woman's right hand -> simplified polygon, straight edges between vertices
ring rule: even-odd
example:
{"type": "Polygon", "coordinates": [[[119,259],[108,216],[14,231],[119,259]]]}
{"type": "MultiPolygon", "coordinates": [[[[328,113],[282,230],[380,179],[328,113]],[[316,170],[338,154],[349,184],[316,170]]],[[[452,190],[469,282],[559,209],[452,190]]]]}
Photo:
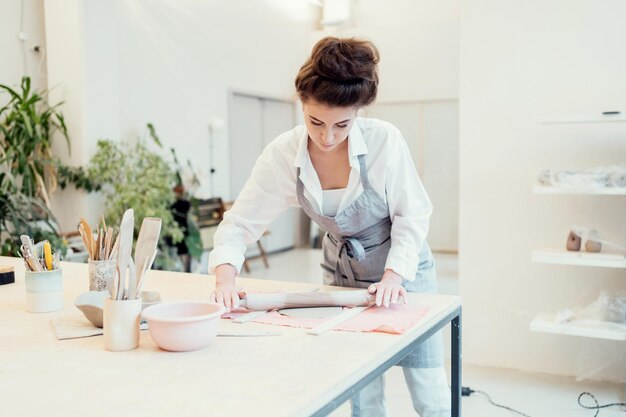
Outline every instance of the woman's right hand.
{"type": "Polygon", "coordinates": [[[216,286],[214,291],[210,295],[210,301],[222,304],[226,307],[227,312],[238,308],[240,299],[245,297],[245,292],[241,288],[237,288],[235,284],[236,270],[231,264],[223,264],[216,267],[215,271],[216,279],[216,286]]]}

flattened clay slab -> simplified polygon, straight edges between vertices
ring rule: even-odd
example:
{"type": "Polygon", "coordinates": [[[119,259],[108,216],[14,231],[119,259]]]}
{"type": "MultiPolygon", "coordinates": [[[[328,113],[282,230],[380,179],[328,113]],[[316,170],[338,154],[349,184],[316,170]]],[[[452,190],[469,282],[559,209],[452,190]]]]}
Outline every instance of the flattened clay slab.
{"type": "Polygon", "coordinates": [[[319,319],[323,319],[335,316],[341,313],[343,307],[311,307],[309,308],[298,308],[282,309],[278,311],[281,315],[297,318],[319,319]]]}

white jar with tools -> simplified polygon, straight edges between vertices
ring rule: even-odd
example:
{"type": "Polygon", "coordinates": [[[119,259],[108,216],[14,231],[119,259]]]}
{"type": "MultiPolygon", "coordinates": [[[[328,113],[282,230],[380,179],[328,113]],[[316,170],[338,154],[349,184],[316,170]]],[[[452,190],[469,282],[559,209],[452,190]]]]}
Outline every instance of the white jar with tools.
{"type": "Polygon", "coordinates": [[[157,218],[144,218],[137,240],[134,262],[132,256],[133,233],[134,227],[134,213],[132,209],[127,209],[123,215],[119,230],[119,241],[114,245],[118,248],[113,250],[112,258],[116,260],[116,273],[113,280],[113,286],[112,297],[104,300],[103,319],[103,326],[105,349],[112,351],[123,351],[137,348],[139,344],[139,337],[142,300],[140,295],[145,274],[151,267],[157,252],[158,239],[162,220],[157,218]]]}
{"type": "Polygon", "coordinates": [[[26,307],[27,311],[37,313],[53,312],[63,309],[63,294],[62,273],[61,269],[46,271],[25,271],[26,307]]]}
{"type": "Polygon", "coordinates": [[[141,309],[142,303],[141,298],[122,300],[115,300],[108,298],[104,300],[103,317],[103,328],[105,348],[110,351],[125,351],[134,349],[139,346],[141,309]]]}

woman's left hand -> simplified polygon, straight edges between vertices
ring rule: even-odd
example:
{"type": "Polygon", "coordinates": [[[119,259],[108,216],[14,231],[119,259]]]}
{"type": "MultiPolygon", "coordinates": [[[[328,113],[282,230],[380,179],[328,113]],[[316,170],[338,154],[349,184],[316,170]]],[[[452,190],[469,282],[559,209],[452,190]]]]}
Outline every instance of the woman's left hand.
{"type": "Polygon", "coordinates": [[[406,290],[402,285],[403,278],[392,270],[390,269],[386,269],[380,282],[372,284],[368,287],[368,292],[372,294],[376,293],[376,305],[379,306],[383,305],[388,308],[391,302],[393,304],[402,303],[407,304],[406,294],[406,290]]]}

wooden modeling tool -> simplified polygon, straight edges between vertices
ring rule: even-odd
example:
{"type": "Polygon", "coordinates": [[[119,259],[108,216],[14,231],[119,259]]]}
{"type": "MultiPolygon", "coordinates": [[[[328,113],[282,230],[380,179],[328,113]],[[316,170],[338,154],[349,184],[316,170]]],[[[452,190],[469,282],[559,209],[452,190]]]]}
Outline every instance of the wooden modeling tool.
{"type": "Polygon", "coordinates": [[[115,300],[122,300],[125,294],[126,282],[126,277],[132,251],[134,224],[134,213],[133,209],[127,209],[124,214],[120,225],[119,240],[119,247],[117,255],[117,259],[118,285],[115,300]]]}
{"type": "Polygon", "coordinates": [[[43,267],[39,262],[36,250],[32,241],[28,235],[21,235],[20,239],[22,243],[20,250],[25,264],[29,270],[34,272],[38,272],[45,271],[43,267]]]}
{"type": "Polygon", "coordinates": [[[143,219],[141,228],[138,237],[135,249],[135,263],[137,267],[135,279],[137,284],[141,282],[144,274],[151,268],[155,258],[162,224],[161,218],[147,217],[143,219]]]}
{"type": "Polygon", "coordinates": [[[140,295],[142,290],[143,283],[145,282],[145,277],[147,273],[147,272],[151,267],[155,260],[157,253],[156,249],[149,260],[147,257],[143,266],[141,274],[139,276],[137,283],[137,287],[136,294],[140,295]]]}
{"type": "Polygon", "coordinates": [[[256,318],[261,316],[267,313],[266,309],[261,311],[253,311],[234,319],[233,318],[233,322],[238,323],[245,323],[256,318]]]}
{"type": "Polygon", "coordinates": [[[137,297],[136,293],[137,285],[137,278],[135,265],[132,257],[130,257],[128,267],[129,271],[128,276],[128,289],[126,293],[126,298],[129,300],[136,299],[137,297]]]}
{"type": "MultiPolygon", "coordinates": [[[[80,218],[80,224],[84,231],[83,241],[84,241],[86,247],[89,254],[90,259],[94,260],[95,252],[95,244],[92,230],[87,221],[83,218],[80,218]]],[[[83,235],[81,232],[81,236],[83,235]]]]}
{"type": "Polygon", "coordinates": [[[217,337],[254,337],[275,336],[279,336],[284,333],[272,331],[257,331],[235,332],[223,332],[221,331],[217,333],[217,337]]]}
{"type": "Polygon", "coordinates": [[[107,260],[110,259],[112,242],[113,236],[113,228],[109,227],[106,230],[106,236],[104,246],[105,246],[103,260],[107,260]]]}

